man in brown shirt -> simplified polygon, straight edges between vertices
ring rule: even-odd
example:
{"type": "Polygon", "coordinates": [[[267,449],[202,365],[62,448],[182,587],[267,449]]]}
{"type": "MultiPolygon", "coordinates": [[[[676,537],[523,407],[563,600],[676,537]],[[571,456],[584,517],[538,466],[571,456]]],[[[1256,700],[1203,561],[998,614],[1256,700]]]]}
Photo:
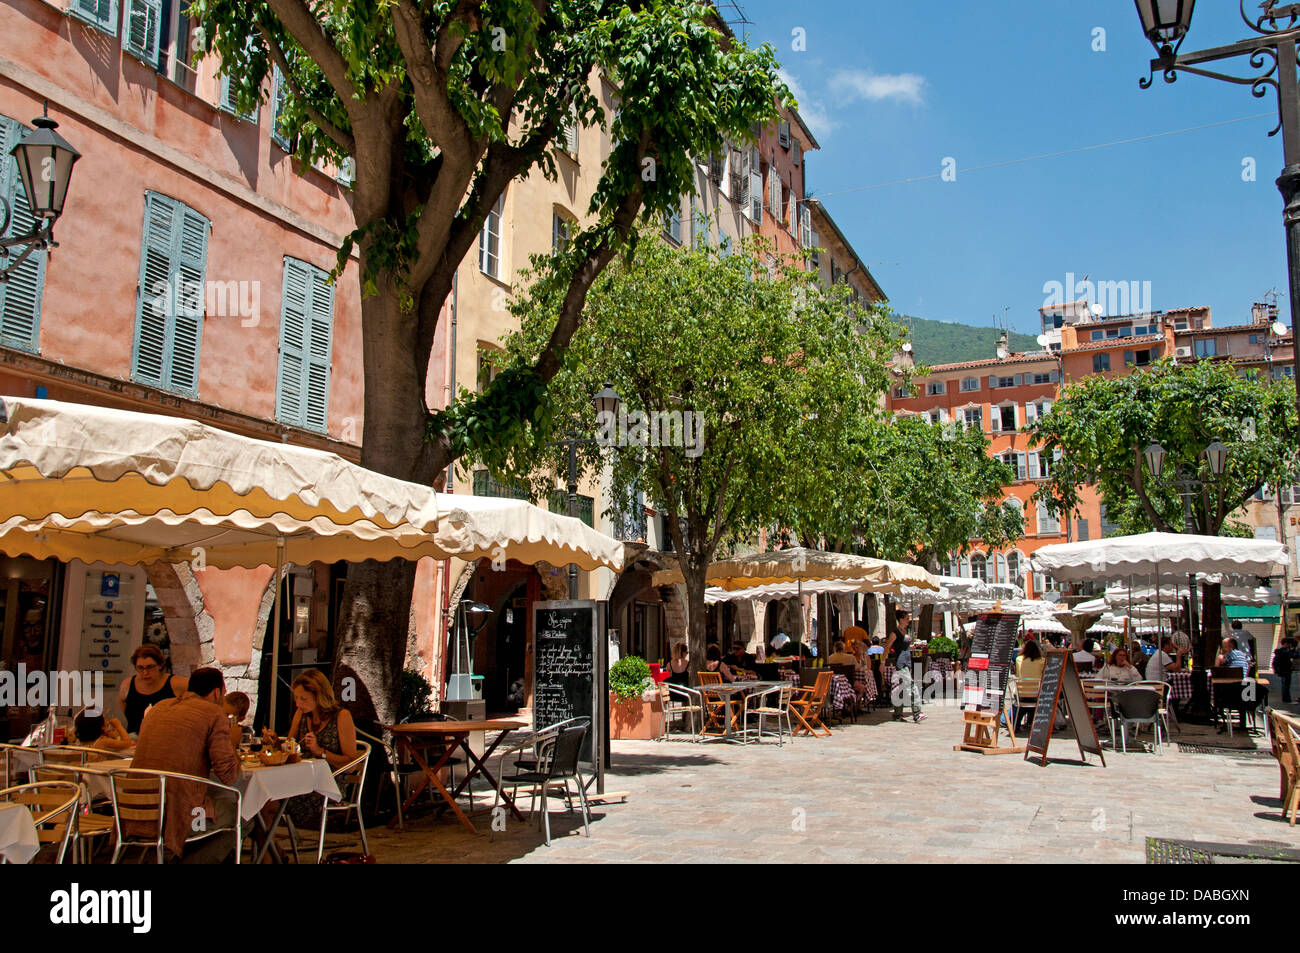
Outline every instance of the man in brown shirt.
{"type": "MultiPolygon", "coordinates": [[[[239,763],[232,744],[228,720],[222,707],[225,692],[223,675],[215,668],[199,668],[191,674],[187,689],[177,698],[164,700],[153,705],[142,722],[132,767],[177,772],[206,779],[211,775],[224,784],[232,784],[239,775],[239,763]]],[[[210,799],[206,785],[168,779],[164,844],[170,855],[183,856],[187,839],[201,830],[234,825],[234,799],[210,799]]],[[[220,862],[235,848],[233,835],[218,834],[196,843],[185,862],[220,862]]],[[[127,835],[148,835],[152,833],[146,822],[127,823],[127,835]]]]}

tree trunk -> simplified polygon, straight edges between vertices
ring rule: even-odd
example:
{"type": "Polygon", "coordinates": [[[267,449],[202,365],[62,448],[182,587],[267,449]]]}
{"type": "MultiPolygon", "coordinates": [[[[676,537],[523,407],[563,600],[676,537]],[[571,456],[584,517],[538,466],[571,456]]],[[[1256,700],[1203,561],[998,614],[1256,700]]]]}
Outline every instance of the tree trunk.
{"type": "MultiPolygon", "coordinates": [[[[417,352],[415,315],[401,311],[397,291],[387,287],[378,295],[362,299],[362,317],[367,332],[364,336],[364,417],[361,464],[368,469],[403,480],[430,486],[433,478],[431,458],[423,438],[426,413],[424,390],[427,368],[421,369],[413,357],[417,352]]],[[[336,635],[335,684],[346,691],[345,677],[359,682],[352,689],[354,714],[386,723],[396,722],[401,678],[411,617],[415,563],[398,560],[380,564],[370,561],[350,566],[343,597],[344,607],[336,635]]]]}
{"type": "Polygon", "coordinates": [[[707,616],[705,600],[706,578],[708,562],[704,561],[698,566],[693,565],[694,560],[682,560],[683,574],[686,591],[689,669],[692,682],[699,672],[704,669],[707,631],[707,616]]]}

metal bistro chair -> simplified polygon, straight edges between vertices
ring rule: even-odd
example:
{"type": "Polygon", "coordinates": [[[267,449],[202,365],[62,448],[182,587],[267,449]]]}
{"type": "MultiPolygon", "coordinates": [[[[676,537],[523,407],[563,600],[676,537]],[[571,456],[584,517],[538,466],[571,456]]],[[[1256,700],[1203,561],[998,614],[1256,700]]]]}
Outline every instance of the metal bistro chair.
{"type": "Polygon", "coordinates": [[[1126,689],[1115,694],[1114,701],[1116,707],[1121,736],[1121,750],[1126,753],[1126,730],[1129,725],[1139,728],[1143,725],[1152,725],[1155,735],[1155,749],[1157,754],[1161,753],[1160,697],[1157,693],[1148,689],[1126,689]]]}
{"type": "Polygon", "coordinates": [[[212,828],[187,839],[186,845],[223,833],[233,832],[235,836],[234,862],[239,865],[242,848],[242,794],[237,788],[207,779],[169,771],[130,768],[110,771],[110,778],[117,843],[110,863],[117,864],[123,852],[130,847],[153,848],[159,864],[165,863],[164,836],[167,807],[166,790],[169,781],[195,782],[210,788],[232,793],[235,797],[235,819],[233,827],[212,828]],[[152,824],[152,837],[148,839],[128,837],[123,828],[123,821],[152,824]]]}
{"type": "Polygon", "coordinates": [[[1040,679],[1014,677],[1012,709],[1013,727],[1018,731],[1022,719],[1027,715],[1032,718],[1038,702],[1040,679]]]}
{"type": "Polygon", "coordinates": [[[658,740],[665,740],[669,737],[672,721],[685,715],[689,719],[692,740],[699,741],[704,719],[704,708],[702,696],[697,691],[678,685],[661,682],[658,686],[663,714],[663,730],[658,740]]]}
{"type": "Polygon", "coordinates": [[[19,783],[19,775],[29,773],[30,766],[39,762],[40,757],[38,748],[14,744],[0,743],[0,788],[9,788],[19,783]],[[20,767],[20,762],[26,762],[28,767],[20,767]]]}
{"type": "MultiPolygon", "coordinates": [[[[78,807],[71,837],[75,857],[78,863],[87,863],[94,850],[88,851],[86,841],[95,842],[102,837],[105,841],[114,828],[112,816],[92,812],[96,800],[85,779],[85,775],[95,775],[102,779],[104,774],[93,767],[47,763],[35,767],[31,773],[36,782],[67,782],[77,784],[82,793],[82,802],[78,807]]],[[[98,803],[105,805],[110,803],[107,797],[101,796],[98,803]]]]}
{"type": "Polygon", "coordinates": [[[53,781],[20,785],[0,790],[0,802],[22,804],[30,811],[40,844],[58,844],[55,863],[62,864],[74,829],[76,812],[80,803],[80,788],[77,784],[66,781],[53,781]]]}
{"type": "Polygon", "coordinates": [[[317,864],[321,864],[326,826],[330,812],[342,813],[345,817],[349,811],[355,810],[359,827],[363,853],[369,854],[367,837],[360,803],[365,781],[368,759],[371,747],[363,742],[357,742],[358,756],[346,764],[332,771],[333,776],[340,789],[341,795],[340,801],[332,804],[328,797],[322,796],[322,812],[318,843],[317,864]]]}
{"type": "Polygon", "coordinates": [[[581,803],[586,836],[590,837],[589,811],[584,788],[578,766],[582,745],[588,729],[588,724],[572,724],[562,729],[552,738],[543,743],[542,751],[543,763],[534,771],[525,772],[501,779],[503,783],[512,785],[515,790],[522,784],[532,785],[533,797],[529,812],[535,809],[537,793],[541,792],[545,843],[549,846],[551,842],[549,818],[548,792],[551,787],[557,784],[563,785],[567,803],[570,798],[568,784],[571,779],[575,782],[581,803]]]}
{"type": "Polygon", "coordinates": [[[763,735],[765,718],[770,716],[775,719],[777,727],[778,746],[783,745],[783,737],[781,729],[782,717],[785,721],[786,731],[793,740],[794,736],[792,725],[790,708],[795,689],[787,680],[785,684],[768,689],[745,698],[745,714],[758,714],[758,722],[757,737],[760,744],[763,735]],[[760,702],[756,707],[749,707],[750,700],[760,702]],[[776,704],[772,705],[770,699],[776,695],[776,704]]]}
{"type": "Polygon", "coordinates": [[[1131,687],[1148,688],[1158,693],[1160,697],[1160,714],[1164,727],[1166,740],[1171,737],[1171,717],[1173,726],[1178,728],[1181,735],[1181,726],[1178,722],[1177,715],[1171,701],[1172,684],[1164,681],[1143,680],[1133,683],[1131,687]]]}
{"type": "Polygon", "coordinates": [[[68,745],[48,745],[39,748],[40,763],[45,764],[52,764],[76,766],[83,766],[92,762],[111,759],[115,756],[112,751],[88,746],[68,745]]]}

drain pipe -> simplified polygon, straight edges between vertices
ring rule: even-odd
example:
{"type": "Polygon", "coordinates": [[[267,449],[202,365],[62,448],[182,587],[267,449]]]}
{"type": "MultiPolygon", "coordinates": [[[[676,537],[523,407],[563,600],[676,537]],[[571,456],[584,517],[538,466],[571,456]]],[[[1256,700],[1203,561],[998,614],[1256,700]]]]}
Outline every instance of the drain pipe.
{"type": "MultiPolygon", "coordinates": [[[[439,708],[445,695],[446,673],[446,623],[450,610],[450,558],[442,560],[442,606],[436,631],[437,641],[435,645],[437,663],[435,669],[439,708]]],[[[444,395],[443,408],[449,406],[455,391],[456,374],[457,322],[458,300],[458,270],[453,275],[451,297],[449,346],[446,353],[444,365],[444,395]]],[[[443,491],[449,494],[454,491],[454,466],[449,464],[443,491]]]]}

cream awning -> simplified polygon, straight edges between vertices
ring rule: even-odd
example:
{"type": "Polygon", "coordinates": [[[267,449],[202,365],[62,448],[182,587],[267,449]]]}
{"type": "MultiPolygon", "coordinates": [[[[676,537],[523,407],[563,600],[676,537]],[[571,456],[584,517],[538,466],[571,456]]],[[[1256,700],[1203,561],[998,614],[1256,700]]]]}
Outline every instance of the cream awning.
{"type": "MultiPolygon", "coordinates": [[[[935,590],[940,588],[938,578],[921,567],[849,554],[797,548],[741,556],[714,562],[707,571],[706,581],[716,587],[727,590],[750,589],[756,587],[821,580],[853,580],[860,584],[862,591],[896,592],[902,585],[935,590]]],[[[684,581],[680,568],[656,572],[651,580],[654,586],[679,584],[684,581]]]]}

